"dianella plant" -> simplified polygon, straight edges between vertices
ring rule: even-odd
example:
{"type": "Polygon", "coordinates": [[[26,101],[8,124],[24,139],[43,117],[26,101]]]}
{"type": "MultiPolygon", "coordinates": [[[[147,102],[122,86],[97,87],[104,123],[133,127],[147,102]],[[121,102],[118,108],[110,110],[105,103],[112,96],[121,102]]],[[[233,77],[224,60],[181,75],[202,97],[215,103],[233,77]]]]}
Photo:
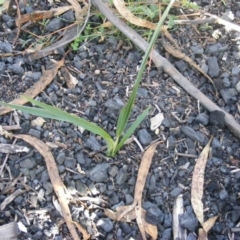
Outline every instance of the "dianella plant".
{"type": "Polygon", "coordinates": [[[142,112],[126,131],[126,126],[128,122],[134,103],[137,93],[143,74],[146,64],[154,44],[159,34],[164,21],[165,20],[174,1],[172,0],[167,7],[165,11],[157,25],[155,30],[153,34],[142,62],[131,94],[126,105],[122,108],[119,114],[117,123],[116,130],[115,138],[113,138],[102,128],[80,117],[71,114],[58,108],[48,105],[30,98],[26,96],[22,96],[25,98],[31,103],[38,107],[29,107],[6,103],[1,101],[0,104],[14,109],[34,115],[52,119],[57,120],[68,122],[79,126],[89,131],[102,137],[105,141],[107,145],[107,150],[106,154],[111,157],[116,155],[116,154],[122,147],[126,141],[134,132],[143,120],[148,114],[150,109],[150,106],[142,112]]]}

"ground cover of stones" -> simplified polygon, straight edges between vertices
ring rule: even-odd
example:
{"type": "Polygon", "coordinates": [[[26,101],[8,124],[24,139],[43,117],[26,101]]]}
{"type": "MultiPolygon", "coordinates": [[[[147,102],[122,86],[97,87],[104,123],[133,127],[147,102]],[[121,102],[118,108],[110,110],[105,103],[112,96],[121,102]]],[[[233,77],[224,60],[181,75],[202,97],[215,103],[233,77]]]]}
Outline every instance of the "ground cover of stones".
{"type": "MultiPolygon", "coordinates": [[[[21,129],[12,131],[16,134],[29,134],[47,143],[55,159],[60,176],[69,193],[74,199],[70,206],[73,221],[78,222],[91,234],[91,239],[142,239],[136,221],[127,222],[115,221],[106,216],[103,210],[107,208],[114,211],[120,206],[130,205],[133,201],[137,174],[144,150],[156,140],[164,141],[157,146],[143,192],[142,206],[146,211],[146,221],[156,226],[158,230],[158,239],[173,239],[173,208],[176,198],[182,193],[185,212],[180,218],[181,226],[187,230],[187,240],[197,239],[197,232],[200,225],[191,207],[191,191],[192,175],[196,160],[212,136],[211,149],[206,166],[203,199],[205,220],[218,215],[216,222],[208,234],[208,239],[240,239],[239,227],[240,213],[240,173],[239,169],[240,151],[240,141],[224,125],[223,115],[218,112],[209,112],[191,97],[166,74],[153,66],[146,69],[130,121],[134,120],[138,114],[151,105],[150,115],[144,120],[134,134],[135,139],[126,144],[114,158],[106,157],[103,149],[105,144],[102,139],[69,123],[45,119],[45,123],[41,126],[31,123],[38,117],[17,111],[21,129]],[[150,130],[150,119],[160,112],[165,116],[160,126],[154,130],[150,130]]],[[[123,107],[127,100],[137,74],[143,52],[133,46],[125,39],[119,48],[119,38],[107,37],[100,43],[97,39],[83,44],[78,51],[71,51],[65,58],[65,65],[78,82],[74,88],[69,88],[60,70],[49,86],[35,98],[41,101],[56,106],[85,118],[103,127],[113,136],[119,110],[123,107]]],[[[16,220],[22,228],[18,239],[71,239],[69,231],[58,210],[55,195],[44,160],[38,151],[24,141],[18,139],[16,143],[31,150],[27,153],[8,154],[5,166],[1,171],[0,188],[0,204],[12,193],[21,188],[22,193],[5,206],[1,205],[0,218],[1,226],[16,220]],[[1,191],[20,175],[19,181],[6,193],[1,191]]],[[[220,93],[219,98],[215,95],[211,83],[182,60],[170,56],[161,45],[161,37],[154,48],[170,61],[173,65],[208,97],[220,107],[230,114],[240,123],[240,32],[228,31],[223,25],[211,24],[198,36],[191,25],[181,25],[171,33],[186,54],[207,71],[214,81],[220,93]],[[216,34],[220,37],[213,42],[212,34],[216,34]]],[[[51,68],[50,59],[61,60],[69,45],[57,53],[31,62],[22,55],[2,56],[0,60],[0,72],[1,76],[0,99],[9,102],[25,91],[41,78],[42,66],[51,68]]],[[[198,1],[199,6],[217,16],[234,17],[233,22],[240,24],[240,2],[231,1],[211,1],[203,1],[198,1]]],[[[0,36],[0,53],[12,52],[12,43],[16,36],[16,33],[0,36]]],[[[4,14],[1,18],[1,33],[7,29],[15,30],[14,17],[4,14]]],[[[28,13],[34,10],[47,9],[49,3],[40,0],[38,4],[22,7],[22,13],[28,13]]],[[[0,116],[0,124],[4,126],[15,125],[13,112],[0,116]]],[[[14,50],[23,51],[24,33],[20,33],[14,50]]],[[[14,140],[0,135],[0,143],[12,144],[14,140]]],[[[100,18],[92,15],[90,19],[95,25],[100,23],[100,18]]],[[[2,165],[7,153],[0,153],[2,165]]],[[[70,11],[64,16],[71,19],[73,12],[70,11]]],[[[57,28],[50,20],[49,27],[57,28]]]]}

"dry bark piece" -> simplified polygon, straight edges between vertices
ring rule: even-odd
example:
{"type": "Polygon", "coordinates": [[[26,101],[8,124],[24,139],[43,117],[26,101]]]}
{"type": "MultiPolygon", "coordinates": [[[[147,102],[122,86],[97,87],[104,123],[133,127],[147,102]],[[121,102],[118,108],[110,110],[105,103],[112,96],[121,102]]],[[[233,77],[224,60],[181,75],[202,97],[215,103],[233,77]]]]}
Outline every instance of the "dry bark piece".
{"type": "Polygon", "coordinates": [[[0,226],[0,239],[9,240],[17,240],[20,233],[17,222],[14,221],[7,224],[3,224],[5,225],[0,226]]]}
{"type": "Polygon", "coordinates": [[[3,130],[7,131],[16,130],[20,130],[21,128],[21,126],[17,125],[10,125],[8,126],[1,126],[3,130]]]}
{"type": "MultiPolygon", "coordinates": [[[[72,221],[71,214],[68,204],[69,204],[69,197],[66,192],[66,189],[59,175],[57,166],[53,156],[49,149],[47,145],[40,140],[35,137],[26,135],[20,135],[22,134],[18,135],[13,135],[17,138],[19,138],[25,141],[31,145],[42,155],[45,160],[50,179],[53,186],[55,192],[58,198],[59,203],[61,207],[61,211],[64,219],[65,219],[67,226],[74,240],[79,240],[79,237],[77,233],[74,225],[72,221]]],[[[82,228],[83,232],[82,231],[83,236],[89,236],[86,230],[82,228]]],[[[87,237],[83,240],[88,239],[87,237]]]]}
{"type": "Polygon", "coordinates": [[[75,87],[78,82],[78,81],[69,71],[66,67],[62,67],[61,70],[62,75],[65,81],[66,81],[67,87],[71,89],[74,88],[75,88],[75,87]]]}
{"type": "Polygon", "coordinates": [[[25,152],[29,152],[29,148],[25,147],[27,146],[23,146],[8,144],[0,144],[0,152],[3,153],[14,153],[25,152]]]}
{"type": "Polygon", "coordinates": [[[183,195],[181,193],[176,199],[174,204],[173,211],[173,239],[177,239],[186,240],[187,236],[187,232],[186,229],[181,226],[179,219],[180,215],[184,213],[183,199],[183,195]]]}
{"type": "MultiPolygon", "coordinates": [[[[46,70],[42,73],[42,77],[40,78],[38,82],[37,82],[30,88],[23,93],[23,95],[33,98],[35,97],[47,87],[52,81],[56,75],[58,71],[59,68],[63,66],[64,62],[64,59],[63,59],[58,62],[56,62],[52,65],[51,69],[47,70],[46,70]]],[[[25,98],[17,98],[10,102],[12,104],[23,105],[28,102],[25,98]]],[[[7,113],[13,111],[13,109],[6,107],[1,106],[0,109],[0,115],[6,114],[7,113]]]]}
{"type": "MultiPolygon", "coordinates": [[[[200,104],[202,104],[207,110],[211,112],[217,110],[223,112],[225,115],[225,124],[234,135],[240,139],[240,126],[237,122],[232,115],[224,111],[209,99],[180,73],[169,61],[161,56],[157,51],[153,49],[152,52],[151,58],[157,68],[161,68],[178,84],[190,95],[194,98],[198,100],[200,104]]],[[[109,7],[100,0],[92,0],[93,3],[106,18],[110,21],[124,34],[137,46],[142,50],[146,51],[148,44],[145,40],[126,24],[120,19],[116,17],[116,16],[109,7]]]]}
{"type": "Polygon", "coordinates": [[[18,189],[6,198],[4,200],[1,204],[0,206],[0,210],[3,211],[7,205],[13,201],[14,199],[26,191],[20,190],[22,189],[18,189]]]}

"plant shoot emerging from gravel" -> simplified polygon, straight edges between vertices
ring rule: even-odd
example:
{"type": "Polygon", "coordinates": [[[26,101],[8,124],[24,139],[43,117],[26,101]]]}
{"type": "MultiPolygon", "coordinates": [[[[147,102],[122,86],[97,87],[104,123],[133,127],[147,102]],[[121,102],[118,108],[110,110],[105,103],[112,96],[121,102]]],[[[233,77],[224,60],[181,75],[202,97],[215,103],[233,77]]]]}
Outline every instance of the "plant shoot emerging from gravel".
{"type": "Polygon", "coordinates": [[[102,137],[105,141],[107,145],[107,155],[113,157],[119,151],[126,141],[133,133],[143,120],[149,113],[150,107],[149,107],[142,112],[128,129],[125,131],[126,126],[130,116],[131,112],[137,93],[138,88],[141,81],[144,70],[149,56],[151,52],[153,46],[159,34],[162,25],[167,16],[170,9],[174,1],[175,0],[171,0],[157,26],[152,37],[145,54],[138,73],[136,81],[129,99],[125,107],[121,109],[117,122],[116,133],[115,139],[112,138],[105,130],[98,126],[82,118],[68,113],[60,109],[26,97],[25,98],[34,105],[35,105],[41,108],[28,107],[0,102],[0,104],[14,109],[20,110],[27,113],[43,117],[57,120],[64,121],[77,125],[89,131],[102,137]]]}

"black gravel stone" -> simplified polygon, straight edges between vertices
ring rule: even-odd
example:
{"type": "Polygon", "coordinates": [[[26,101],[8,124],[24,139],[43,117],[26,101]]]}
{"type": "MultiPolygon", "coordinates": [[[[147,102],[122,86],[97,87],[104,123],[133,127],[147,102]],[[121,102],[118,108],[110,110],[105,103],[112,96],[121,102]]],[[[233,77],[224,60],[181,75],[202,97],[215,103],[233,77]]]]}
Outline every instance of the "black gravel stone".
{"type": "Polygon", "coordinates": [[[187,70],[188,68],[187,64],[182,60],[178,61],[177,62],[176,60],[175,65],[178,69],[179,71],[183,72],[187,70]]]}
{"type": "Polygon", "coordinates": [[[145,145],[149,145],[152,141],[152,137],[151,136],[146,129],[142,129],[137,132],[137,133],[139,140],[141,143],[141,144],[145,145]]]}
{"type": "Polygon", "coordinates": [[[189,233],[187,237],[187,240],[197,240],[197,236],[192,233],[189,233]]]}
{"type": "Polygon", "coordinates": [[[101,163],[99,164],[98,164],[89,172],[90,178],[93,182],[100,182],[104,181],[108,179],[108,175],[107,173],[110,166],[110,164],[108,163],[101,163]]]}
{"type": "Polygon", "coordinates": [[[197,123],[199,123],[203,125],[207,125],[209,121],[209,118],[207,114],[205,113],[201,113],[197,115],[196,119],[195,119],[197,123]]]}
{"type": "Polygon", "coordinates": [[[208,54],[211,54],[218,53],[221,48],[222,48],[222,44],[221,43],[217,43],[215,44],[209,45],[206,50],[207,55],[208,54]]]}
{"type": "Polygon", "coordinates": [[[195,131],[195,130],[188,126],[182,126],[181,129],[182,132],[187,136],[193,140],[203,144],[205,140],[204,134],[203,136],[201,133],[195,131]]]}
{"type": "Polygon", "coordinates": [[[211,77],[215,77],[219,76],[220,70],[217,58],[215,57],[210,57],[207,62],[208,64],[209,70],[208,68],[208,73],[210,76],[211,77]]]}
{"type": "Polygon", "coordinates": [[[0,72],[2,72],[5,68],[5,63],[4,62],[0,62],[0,72]]]}
{"type": "Polygon", "coordinates": [[[125,222],[121,222],[120,224],[121,230],[122,228],[123,233],[128,234],[132,232],[132,228],[129,224],[125,222]]]}
{"type": "Polygon", "coordinates": [[[166,228],[166,230],[165,228],[163,232],[162,232],[160,240],[168,240],[172,239],[172,229],[170,228],[166,228]]]}
{"type": "Polygon", "coordinates": [[[231,104],[237,101],[237,91],[233,88],[228,88],[220,90],[220,93],[223,99],[226,104],[231,104]]]}
{"type": "Polygon", "coordinates": [[[108,99],[105,103],[104,105],[105,107],[114,111],[119,110],[124,106],[124,103],[120,101],[117,101],[112,99],[108,99]]]}
{"type": "Polygon", "coordinates": [[[133,199],[132,195],[128,194],[125,194],[125,199],[126,205],[131,205],[134,201],[134,197],[133,199]]]}
{"type": "Polygon", "coordinates": [[[40,138],[41,134],[42,133],[38,130],[32,129],[30,129],[28,133],[29,134],[37,138],[40,138]]]}
{"type": "Polygon", "coordinates": [[[240,67],[238,66],[234,66],[232,69],[232,75],[238,75],[240,72],[240,67]]]}
{"type": "Polygon", "coordinates": [[[227,88],[231,86],[231,82],[230,82],[229,78],[226,77],[222,79],[223,86],[227,88]]]}
{"type": "Polygon", "coordinates": [[[66,12],[62,15],[62,20],[67,22],[71,22],[75,21],[75,19],[74,12],[71,10],[70,10],[66,12]]]}
{"type": "Polygon", "coordinates": [[[164,215],[162,211],[156,206],[153,206],[147,209],[146,217],[146,221],[154,225],[156,225],[163,222],[164,218],[164,215]]]}
{"type": "Polygon", "coordinates": [[[21,168],[25,168],[29,169],[33,168],[34,164],[35,166],[35,161],[28,158],[27,158],[23,160],[19,163],[19,164],[21,168]]]}
{"type": "Polygon", "coordinates": [[[224,112],[220,111],[215,110],[217,111],[212,111],[209,116],[209,123],[220,128],[223,128],[225,125],[225,116],[224,112]]]}
{"type": "Polygon", "coordinates": [[[70,169],[73,169],[73,171],[75,167],[76,169],[76,159],[75,159],[71,157],[66,157],[64,161],[64,166],[70,169]]]}
{"type": "Polygon", "coordinates": [[[112,231],[113,227],[114,226],[112,221],[108,218],[102,218],[98,220],[96,225],[102,228],[105,232],[109,232],[112,231]]]}
{"type": "Polygon", "coordinates": [[[46,190],[45,195],[48,195],[52,193],[53,191],[53,187],[51,183],[52,182],[47,182],[43,183],[43,186],[45,190],[46,190]]]}
{"type": "Polygon", "coordinates": [[[65,160],[65,153],[61,152],[60,152],[56,159],[57,163],[60,165],[62,165],[65,160]]]}
{"type": "Polygon", "coordinates": [[[191,46],[191,48],[192,52],[196,55],[202,55],[204,51],[201,45],[196,45],[198,46],[191,46]]]}
{"type": "Polygon", "coordinates": [[[213,138],[212,143],[212,148],[216,149],[214,148],[220,148],[221,146],[221,144],[219,140],[215,138],[213,138]]]}
{"type": "Polygon", "coordinates": [[[119,184],[119,185],[124,183],[127,179],[127,172],[128,166],[126,165],[124,165],[118,172],[116,176],[116,183],[119,184]]]}
{"type": "Polygon", "coordinates": [[[53,32],[60,29],[64,26],[63,21],[59,18],[55,18],[49,22],[46,26],[46,31],[51,32],[53,32]]]}
{"type": "Polygon", "coordinates": [[[109,175],[112,175],[110,176],[115,177],[118,172],[118,167],[114,165],[115,166],[112,166],[109,170],[109,175]]]}
{"type": "Polygon", "coordinates": [[[232,219],[231,219],[234,223],[237,222],[240,218],[240,207],[238,206],[237,205],[231,213],[232,217],[231,215],[232,219]]]}
{"type": "Polygon", "coordinates": [[[83,153],[84,152],[80,152],[76,154],[76,158],[78,163],[84,165],[86,160],[85,161],[85,157],[83,153]]]}
{"type": "Polygon", "coordinates": [[[181,226],[187,229],[191,232],[194,232],[196,229],[198,225],[198,221],[196,217],[195,217],[193,213],[183,213],[185,214],[181,214],[179,219],[180,221],[181,226]]]}
{"type": "Polygon", "coordinates": [[[228,199],[228,195],[229,196],[226,190],[224,189],[220,191],[219,196],[221,200],[225,200],[228,199]]]}
{"type": "Polygon", "coordinates": [[[170,194],[171,194],[172,197],[176,197],[182,193],[183,189],[178,187],[176,187],[176,188],[172,190],[170,194]]]}
{"type": "Polygon", "coordinates": [[[91,135],[87,140],[84,145],[85,147],[89,148],[94,151],[99,151],[103,148],[102,147],[98,141],[97,138],[91,135]]]}
{"type": "MultiPolygon", "coordinates": [[[[13,49],[12,51],[12,45],[10,43],[6,42],[1,42],[0,40],[0,51],[4,52],[5,53],[12,53],[13,49]]],[[[11,22],[13,21],[11,20],[10,20],[11,22]]]]}
{"type": "Polygon", "coordinates": [[[148,98],[149,96],[148,95],[148,91],[147,90],[143,88],[139,88],[137,92],[138,96],[141,98],[148,98]]]}
{"type": "Polygon", "coordinates": [[[24,73],[24,69],[20,66],[18,65],[20,64],[15,64],[11,65],[8,65],[8,70],[9,70],[14,73],[18,75],[23,75],[24,73]]]}

